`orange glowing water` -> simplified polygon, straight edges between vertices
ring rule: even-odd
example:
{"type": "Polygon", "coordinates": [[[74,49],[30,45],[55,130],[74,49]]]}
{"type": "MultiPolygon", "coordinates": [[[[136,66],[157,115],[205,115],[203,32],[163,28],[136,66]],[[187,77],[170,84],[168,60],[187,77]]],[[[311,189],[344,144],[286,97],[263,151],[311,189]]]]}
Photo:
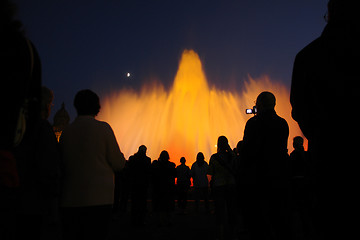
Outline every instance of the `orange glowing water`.
{"type": "Polygon", "coordinates": [[[208,85],[199,56],[193,50],[185,50],[182,55],[179,66],[172,88],[167,92],[162,85],[146,86],[139,92],[126,89],[114,91],[108,96],[102,99],[102,107],[98,118],[107,122],[112,126],[120,147],[127,158],[138,150],[139,145],[145,144],[148,148],[148,154],[153,160],[157,159],[162,150],[167,150],[172,161],[178,165],[180,159],[183,155],[190,166],[195,160],[196,156],[199,151],[204,153],[207,161],[216,150],[217,136],[224,135],[229,139],[229,143],[232,148],[236,147],[237,142],[242,139],[246,122],[252,115],[245,115],[245,109],[253,106],[258,94],[263,91],[270,91],[274,93],[277,99],[277,104],[275,109],[280,116],[286,119],[290,127],[289,150],[292,150],[292,137],[302,134],[297,125],[291,118],[291,107],[289,101],[289,90],[280,83],[273,82],[266,76],[259,79],[248,78],[242,89],[230,91],[222,91],[208,85]]]}

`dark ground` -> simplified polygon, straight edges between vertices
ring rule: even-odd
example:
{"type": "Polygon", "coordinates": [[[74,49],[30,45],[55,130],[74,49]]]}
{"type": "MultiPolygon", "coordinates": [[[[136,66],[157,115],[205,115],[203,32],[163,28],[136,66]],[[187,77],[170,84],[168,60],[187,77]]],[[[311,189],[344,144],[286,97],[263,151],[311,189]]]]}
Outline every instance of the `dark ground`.
{"type": "MultiPolygon", "coordinates": [[[[143,226],[134,226],[131,221],[131,216],[130,211],[131,201],[128,202],[127,209],[125,213],[114,215],[110,225],[109,234],[109,239],[112,240],[143,239],[150,240],[178,240],[201,240],[205,239],[207,240],[218,239],[217,230],[214,213],[214,205],[212,201],[210,201],[210,212],[207,212],[201,201],[199,211],[195,211],[195,205],[193,200],[188,200],[186,212],[182,213],[176,206],[174,211],[171,216],[171,226],[159,226],[159,220],[158,215],[151,210],[151,201],[148,199],[148,212],[143,226]]],[[[61,234],[60,227],[57,225],[45,226],[45,231],[42,239],[61,239],[61,234]]],[[[238,238],[229,237],[229,239],[249,240],[249,236],[245,230],[241,216],[239,213],[236,234],[238,238]]],[[[295,213],[293,220],[293,240],[307,240],[302,233],[298,218],[295,213]]]]}
{"type": "MultiPolygon", "coordinates": [[[[130,239],[163,240],[177,240],[175,239],[188,240],[217,239],[217,235],[214,211],[213,201],[210,200],[210,211],[206,211],[202,201],[200,203],[200,207],[198,211],[195,210],[195,205],[193,200],[188,200],[186,211],[182,213],[175,204],[175,210],[171,215],[171,226],[159,226],[159,218],[158,214],[152,211],[151,204],[151,200],[148,200],[147,205],[148,212],[145,219],[145,224],[141,226],[136,226],[132,224],[130,211],[131,201],[128,202],[126,212],[114,215],[110,225],[109,234],[109,240],[119,240],[117,239],[125,240],[130,239]]],[[[61,240],[61,227],[57,224],[45,225],[42,239],[52,239],[61,240]]],[[[249,240],[245,233],[241,233],[241,238],[238,239],[249,240]]],[[[240,220],[239,223],[238,232],[242,232],[243,228],[240,220]]]]}
{"type": "MultiPolygon", "coordinates": [[[[210,201],[210,212],[206,211],[202,202],[198,211],[195,210],[195,205],[193,200],[188,200],[186,212],[183,213],[176,207],[174,212],[171,217],[171,226],[158,226],[159,221],[156,213],[151,212],[151,201],[148,201],[148,207],[149,211],[146,218],[144,226],[134,226],[131,222],[131,218],[130,211],[128,211],[117,219],[112,221],[110,229],[110,239],[143,239],[144,237],[148,240],[200,240],[206,239],[207,240],[218,239],[217,228],[215,220],[213,201],[210,201]]],[[[237,225],[236,236],[232,236],[227,239],[250,240],[249,236],[245,229],[240,212],[239,212],[237,225]]],[[[297,215],[293,214],[293,240],[307,240],[303,235],[301,231],[301,226],[297,215]]],[[[129,202],[128,209],[130,206],[131,202],[129,202]]]]}
{"type": "MultiPolygon", "coordinates": [[[[171,222],[171,226],[159,226],[159,217],[157,213],[151,212],[151,202],[148,200],[148,207],[149,211],[145,220],[145,226],[134,226],[131,223],[131,218],[129,210],[124,214],[120,216],[118,220],[113,220],[110,229],[111,239],[143,239],[145,236],[148,240],[152,239],[156,240],[167,239],[165,240],[174,239],[215,239],[215,219],[213,213],[206,212],[204,208],[200,208],[196,213],[194,206],[194,201],[188,201],[187,209],[184,214],[176,208],[170,218],[171,222]]],[[[212,205],[211,201],[211,209],[213,209],[212,205]]]]}

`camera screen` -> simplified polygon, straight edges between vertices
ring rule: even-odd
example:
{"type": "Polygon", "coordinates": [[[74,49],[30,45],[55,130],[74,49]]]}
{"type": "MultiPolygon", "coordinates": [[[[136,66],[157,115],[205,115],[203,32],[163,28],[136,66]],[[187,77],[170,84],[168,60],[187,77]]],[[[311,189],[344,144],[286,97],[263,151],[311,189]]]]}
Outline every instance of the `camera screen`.
{"type": "Polygon", "coordinates": [[[246,109],[246,114],[252,114],[253,113],[253,109],[246,109]]]}

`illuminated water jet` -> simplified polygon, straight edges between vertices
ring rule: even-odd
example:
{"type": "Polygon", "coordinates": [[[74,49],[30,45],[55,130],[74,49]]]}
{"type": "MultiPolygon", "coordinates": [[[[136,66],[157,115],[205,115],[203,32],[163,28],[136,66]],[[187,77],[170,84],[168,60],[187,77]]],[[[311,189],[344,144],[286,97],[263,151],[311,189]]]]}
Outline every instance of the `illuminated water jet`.
{"type": "Polygon", "coordinates": [[[241,91],[222,91],[208,85],[199,56],[193,50],[185,50],[182,55],[179,66],[172,88],[167,92],[162,85],[144,86],[141,92],[125,89],[114,91],[108,96],[102,99],[102,107],[99,118],[109,123],[113,128],[121,149],[127,158],[137,151],[138,147],[143,144],[148,147],[148,154],[153,160],[157,159],[162,150],[168,150],[172,162],[179,164],[180,157],[184,156],[187,160],[187,164],[191,165],[195,161],[196,155],[200,150],[204,154],[207,161],[216,150],[215,146],[218,136],[223,135],[228,136],[230,147],[235,147],[238,141],[242,139],[245,123],[251,116],[245,114],[245,108],[252,107],[258,94],[263,91],[270,91],[274,93],[277,99],[276,112],[287,120],[290,127],[289,148],[292,149],[292,137],[302,134],[297,125],[290,117],[291,107],[289,101],[289,92],[286,87],[279,83],[273,82],[266,76],[259,79],[253,79],[249,76],[241,91]]]}

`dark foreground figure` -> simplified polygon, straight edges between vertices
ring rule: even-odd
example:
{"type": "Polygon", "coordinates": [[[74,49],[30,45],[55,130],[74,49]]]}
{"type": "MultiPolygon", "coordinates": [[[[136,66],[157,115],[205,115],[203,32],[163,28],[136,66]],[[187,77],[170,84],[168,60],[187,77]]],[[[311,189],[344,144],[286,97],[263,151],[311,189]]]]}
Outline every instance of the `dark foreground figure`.
{"type": "Polygon", "coordinates": [[[327,24],[320,37],[315,40],[297,54],[294,65],[290,98],[292,106],[292,116],[298,123],[309,143],[308,151],[313,165],[312,186],[315,193],[314,206],[315,226],[318,238],[331,236],[342,237],[354,228],[352,219],[348,214],[354,211],[354,207],[358,205],[357,194],[354,190],[358,187],[354,184],[359,181],[354,159],[359,155],[355,152],[358,144],[359,124],[356,116],[352,116],[359,102],[358,95],[360,90],[359,86],[360,44],[360,26],[357,5],[358,1],[352,0],[329,0],[328,7],[327,24]]]}

